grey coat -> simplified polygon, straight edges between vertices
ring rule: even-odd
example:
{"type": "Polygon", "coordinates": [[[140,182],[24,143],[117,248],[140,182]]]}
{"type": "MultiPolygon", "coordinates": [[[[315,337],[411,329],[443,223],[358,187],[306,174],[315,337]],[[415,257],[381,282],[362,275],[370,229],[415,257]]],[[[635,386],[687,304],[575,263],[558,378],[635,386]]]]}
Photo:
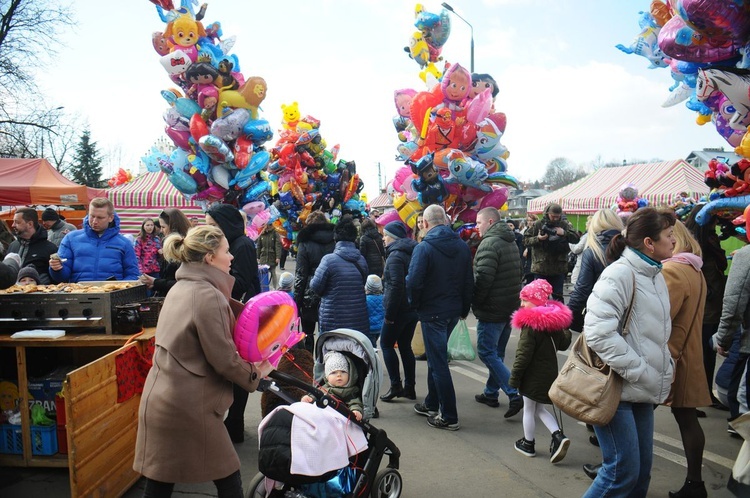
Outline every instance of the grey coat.
{"type": "Polygon", "coordinates": [[[77,230],[75,226],[60,219],[47,231],[47,235],[48,241],[52,242],[55,246],[59,247],[60,243],[67,233],[77,230]]]}
{"type": "Polygon", "coordinates": [[[741,324],[743,329],[740,345],[740,353],[750,353],[750,334],[748,330],[750,326],[750,244],[738,250],[734,255],[725,288],[721,319],[718,330],[714,337],[716,343],[726,350],[731,347],[733,335],[741,324]]]}

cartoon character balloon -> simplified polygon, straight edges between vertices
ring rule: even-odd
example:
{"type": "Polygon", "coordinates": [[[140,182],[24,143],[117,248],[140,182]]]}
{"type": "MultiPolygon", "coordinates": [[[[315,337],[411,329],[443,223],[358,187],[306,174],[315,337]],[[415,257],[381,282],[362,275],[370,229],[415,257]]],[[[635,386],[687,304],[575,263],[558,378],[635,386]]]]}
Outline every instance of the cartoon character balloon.
{"type": "Polygon", "coordinates": [[[247,361],[255,363],[267,360],[276,368],[283,354],[296,343],[304,339],[305,334],[299,331],[297,326],[298,319],[296,305],[293,300],[286,292],[279,291],[263,292],[255,296],[248,301],[237,320],[234,331],[234,342],[241,357],[247,361]]]}

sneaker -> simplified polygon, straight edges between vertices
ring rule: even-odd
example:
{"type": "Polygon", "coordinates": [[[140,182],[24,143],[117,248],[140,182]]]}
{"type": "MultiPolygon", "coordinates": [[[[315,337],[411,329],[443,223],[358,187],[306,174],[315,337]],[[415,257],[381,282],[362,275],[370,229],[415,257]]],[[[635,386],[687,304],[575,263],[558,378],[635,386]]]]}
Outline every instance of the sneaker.
{"type": "Polygon", "coordinates": [[[515,442],[515,449],[519,452],[526,456],[530,457],[534,457],[536,455],[535,450],[535,442],[526,440],[524,437],[515,442]]]}
{"type": "Polygon", "coordinates": [[[437,415],[428,417],[427,423],[430,427],[452,431],[457,431],[460,427],[458,422],[450,423],[444,420],[441,415],[437,415]]]}
{"type": "Polygon", "coordinates": [[[558,463],[566,456],[567,450],[570,444],[570,440],[560,430],[553,432],[550,447],[550,463],[558,463]]]}
{"type": "Polygon", "coordinates": [[[437,410],[431,410],[423,403],[418,403],[414,405],[414,411],[418,414],[428,417],[432,417],[438,414],[437,410]]]}
{"type": "Polygon", "coordinates": [[[508,409],[504,415],[504,418],[509,418],[519,413],[523,407],[523,399],[520,395],[510,400],[508,409]]]}
{"type": "Polygon", "coordinates": [[[493,398],[489,397],[483,393],[475,395],[475,400],[480,403],[484,404],[490,407],[495,408],[499,407],[499,402],[497,398],[493,398]]]}

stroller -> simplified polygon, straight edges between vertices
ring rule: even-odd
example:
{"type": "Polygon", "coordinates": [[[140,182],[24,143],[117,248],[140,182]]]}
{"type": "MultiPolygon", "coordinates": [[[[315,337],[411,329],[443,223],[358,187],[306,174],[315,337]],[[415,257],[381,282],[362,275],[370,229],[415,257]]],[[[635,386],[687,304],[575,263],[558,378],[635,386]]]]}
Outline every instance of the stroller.
{"type": "MultiPolygon", "coordinates": [[[[399,498],[402,491],[402,479],[399,470],[400,449],[387,437],[386,432],[371,425],[369,421],[373,416],[381,379],[380,365],[369,339],[362,333],[349,329],[338,329],[321,335],[317,340],[313,375],[317,384],[322,384],[324,379],[324,359],[326,352],[337,351],[344,354],[357,371],[364,409],[362,420],[358,421],[345,403],[307,382],[279,371],[270,373],[271,381],[262,381],[259,390],[270,391],[292,404],[298,401],[287,395],[278,384],[301,388],[315,400],[316,405],[281,407],[268,414],[259,427],[259,473],[251,480],[248,498],[324,498],[366,496],[385,498],[399,498]],[[353,433],[339,434],[348,444],[359,436],[363,439],[362,451],[348,459],[348,465],[317,475],[292,474],[292,424],[296,417],[304,417],[301,413],[294,414],[293,407],[304,408],[308,411],[316,406],[315,412],[334,410],[346,419],[333,415],[337,421],[347,425],[338,427],[339,431],[353,433]],[[379,471],[384,455],[389,457],[387,466],[379,471]]],[[[298,419],[297,427],[304,424],[298,419]]]]}

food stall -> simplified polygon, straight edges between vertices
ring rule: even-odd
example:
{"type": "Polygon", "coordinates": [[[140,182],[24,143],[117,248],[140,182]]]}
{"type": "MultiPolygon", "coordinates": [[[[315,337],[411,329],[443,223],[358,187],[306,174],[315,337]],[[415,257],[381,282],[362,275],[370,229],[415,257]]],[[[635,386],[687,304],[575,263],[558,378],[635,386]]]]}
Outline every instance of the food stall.
{"type": "Polygon", "coordinates": [[[137,282],[83,282],[79,284],[14,287],[0,291],[0,377],[16,380],[21,425],[3,424],[0,442],[0,465],[26,467],[65,467],[69,468],[71,496],[120,496],[140,477],[132,468],[140,397],[134,372],[144,378],[148,368],[154,328],[147,328],[137,340],[127,341],[131,336],[118,334],[125,327],[130,334],[133,325],[121,311],[127,303],[146,301],[145,287],[137,282]],[[45,364],[49,368],[68,365],[62,386],[62,397],[56,397],[57,414],[55,427],[33,426],[29,407],[34,404],[31,374],[37,374],[45,364]],[[59,336],[17,338],[19,330],[59,336]]]}

